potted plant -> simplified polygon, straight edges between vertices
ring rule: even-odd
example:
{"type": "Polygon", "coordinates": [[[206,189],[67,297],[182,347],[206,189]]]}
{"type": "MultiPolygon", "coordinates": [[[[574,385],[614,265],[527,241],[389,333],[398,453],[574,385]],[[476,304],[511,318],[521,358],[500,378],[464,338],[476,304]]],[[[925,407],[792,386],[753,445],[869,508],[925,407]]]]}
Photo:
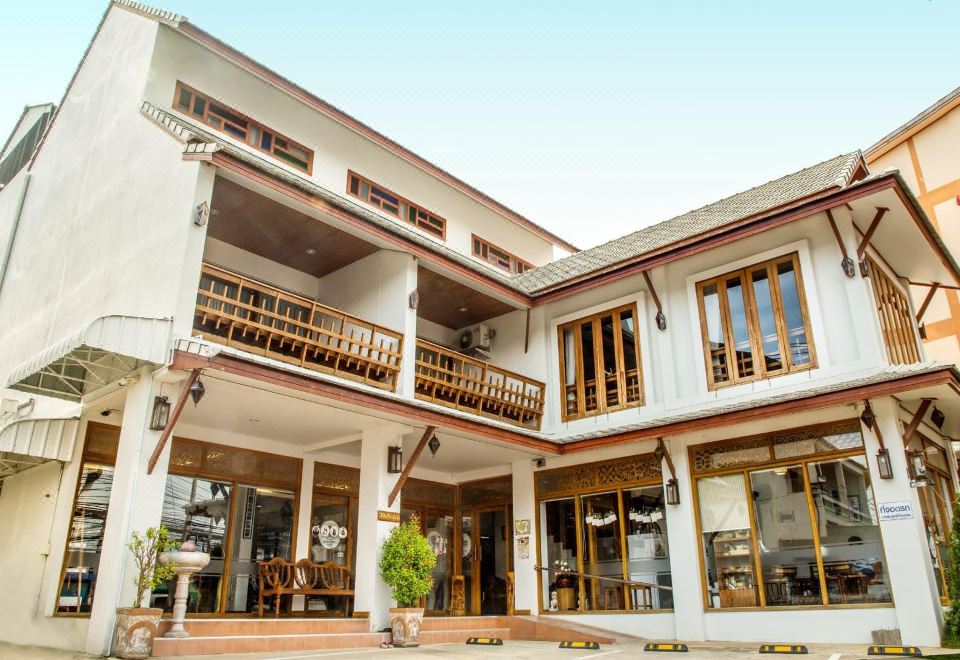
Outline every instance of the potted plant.
{"type": "MultiPolygon", "coordinates": [[[[960,515],[954,514],[952,522],[948,549],[949,561],[946,571],[948,584],[949,602],[949,607],[944,614],[944,624],[942,646],[950,648],[960,648],[960,515]]],[[[954,512],[960,505],[960,496],[954,503],[954,512]]]]}
{"type": "Polygon", "coordinates": [[[571,574],[571,570],[569,564],[566,560],[555,560],[554,565],[556,588],[573,588],[576,584],[576,579],[571,574]]]}
{"type": "Polygon", "coordinates": [[[431,589],[433,582],[431,572],[436,562],[436,556],[428,541],[420,532],[420,521],[415,515],[409,521],[394,528],[383,545],[379,566],[383,580],[390,587],[398,607],[390,609],[392,638],[394,645],[402,647],[417,646],[424,609],[415,606],[431,589]]]}
{"type": "Polygon", "coordinates": [[[159,608],[142,607],[143,602],[150,592],[162,583],[173,578],[175,574],[173,566],[160,563],[160,554],[175,549],[175,543],[170,541],[167,529],[162,525],[158,528],[149,528],[142,534],[136,531],[132,533],[128,548],[132,552],[136,573],[134,579],[136,595],[131,608],[117,608],[113,649],[112,654],[120,658],[135,659],[148,658],[151,654],[153,640],[158,630],[158,626],[163,610],[159,608]]]}

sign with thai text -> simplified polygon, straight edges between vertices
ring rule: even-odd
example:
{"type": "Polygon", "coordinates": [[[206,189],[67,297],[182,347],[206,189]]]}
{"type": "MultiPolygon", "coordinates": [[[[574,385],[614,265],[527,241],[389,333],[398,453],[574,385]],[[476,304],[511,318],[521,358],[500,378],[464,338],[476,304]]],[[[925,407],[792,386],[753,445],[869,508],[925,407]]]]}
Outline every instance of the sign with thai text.
{"type": "Polygon", "coordinates": [[[400,523],[401,521],[399,512],[395,512],[389,511],[378,510],[377,517],[378,521],[394,523],[400,523]]]}
{"type": "Polygon", "coordinates": [[[913,518],[912,503],[905,501],[878,503],[878,509],[879,519],[882,521],[908,520],[913,518]]]}

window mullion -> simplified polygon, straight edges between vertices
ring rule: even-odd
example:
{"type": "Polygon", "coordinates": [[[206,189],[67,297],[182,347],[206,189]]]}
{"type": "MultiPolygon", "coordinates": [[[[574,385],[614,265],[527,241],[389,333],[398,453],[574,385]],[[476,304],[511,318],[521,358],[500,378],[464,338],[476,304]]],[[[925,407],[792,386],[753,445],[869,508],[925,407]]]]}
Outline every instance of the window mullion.
{"type": "Polygon", "coordinates": [[[760,607],[766,607],[766,600],[763,585],[763,579],[762,566],[760,556],[758,535],[759,531],[756,517],[755,504],[749,470],[743,472],[747,499],[749,520],[751,528],[751,543],[753,551],[754,569],[754,588],[759,595],[760,607]]]}
{"type": "Polygon", "coordinates": [[[751,340],[751,346],[754,356],[754,376],[758,378],[767,377],[765,356],[763,348],[762,333],[760,329],[759,313],[757,307],[753,289],[752,274],[753,268],[743,270],[741,276],[743,282],[745,311],[747,318],[747,327],[751,340]]]}
{"type": "Polygon", "coordinates": [[[577,394],[577,418],[585,416],[585,375],[583,362],[582,339],[581,324],[577,322],[570,326],[572,331],[574,340],[575,364],[575,372],[574,376],[577,394]]]}
{"type": "Polygon", "coordinates": [[[622,337],[620,330],[620,315],[623,309],[618,309],[611,312],[611,324],[614,346],[615,374],[617,383],[618,407],[625,406],[627,402],[626,389],[626,369],[623,346],[622,337]]]}
{"type": "Polygon", "coordinates": [[[597,315],[590,320],[594,347],[594,368],[597,403],[596,413],[601,414],[607,412],[606,385],[606,376],[603,361],[603,340],[601,326],[601,316],[597,315]]]}
{"type": "MultiPolygon", "coordinates": [[[[623,574],[623,578],[625,581],[629,580],[628,558],[627,551],[628,547],[627,538],[625,507],[623,489],[617,489],[618,509],[618,518],[620,529],[620,539],[623,574]]],[[[628,610],[632,609],[632,604],[631,600],[632,592],[630,585],[624,584],[622,586],[624,594],[624,610],[628,610]]]]}
{"type": "Polygon", "coordinates": [[[721,323],[723,328],[724,338],[724,346],[730,383],[735,384],[740,382],[739,371],[739,365],[737,364],[734,344],[733,327],[729,309],[726,282],[726,277],[718,279],[716,284],[721,315],[721,323]]]}
{"type": "Polygon", "coordinates": [[[805,491],[808,506],[810,522],[812,529],[814,547],[821,593],[821,600],[823,605],[829,605],[825,572],[820,539],[819,524],[819,518],[814,503],[812,492],[812,488],[806,463],[801,463],[801,470],[803,474],[805,491]]]}
{"type": "Polygon", "coordinates": [[[793,358],[789,343],[789,338],[786,323],[784,316],[784,309],[778,276],[777,275],[776,262],[771,262],[766,265],[767,271],[767,275],[770,282],[771,297],[774,315],[777,328],[778,340],[785,372],[791,371],[794,367],[793,358]]]}

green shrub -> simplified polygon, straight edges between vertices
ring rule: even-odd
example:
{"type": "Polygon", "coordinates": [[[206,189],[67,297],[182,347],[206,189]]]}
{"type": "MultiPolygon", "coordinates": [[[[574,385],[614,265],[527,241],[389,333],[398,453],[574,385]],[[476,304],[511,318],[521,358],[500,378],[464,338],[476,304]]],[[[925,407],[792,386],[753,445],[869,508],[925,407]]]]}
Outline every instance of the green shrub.
{"type": "Polygon", "coordinates": [[[436,557],[426,538],[420,532],[420,521],[415,515],[411,520],[394,528],[383,545],[379,566],[383,580],[392,590],[394,598],[400,607],[414,607],[420,599],[428,594],[433,583],[431,572],[436,563],[436,557]]]}
{"type": "Polygon", "coordinates": [[[128,547],[132,554],[137,571],[134,581],[137,588],[136,596],[133,604],[134,608],[140,607],[147,591],[151,591],[161,584],[175,577],[174,566],[161,564],[159,560],[159,555],[164,552],[176,549],[176,543],[170,540],[168,531],[162,524],[159,528],[150,527],[142,534],[137,531],[132,532],[128,547]]]}

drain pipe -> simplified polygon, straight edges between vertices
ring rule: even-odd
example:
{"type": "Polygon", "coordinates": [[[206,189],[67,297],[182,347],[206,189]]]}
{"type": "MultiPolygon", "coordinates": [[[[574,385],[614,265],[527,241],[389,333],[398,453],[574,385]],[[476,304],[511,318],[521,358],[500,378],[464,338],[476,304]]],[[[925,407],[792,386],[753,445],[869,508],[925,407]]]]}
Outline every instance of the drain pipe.
{"type": "Polygon", "coordinates": [[[4,285],[6,271],[11,258],[13,246],[24,204],[27,191],[32,175],[30,171],[25,172],[25,179],[22,186],[9,235],[5,248],[2,262],[0,262],[0,296],[4,285]]]}

